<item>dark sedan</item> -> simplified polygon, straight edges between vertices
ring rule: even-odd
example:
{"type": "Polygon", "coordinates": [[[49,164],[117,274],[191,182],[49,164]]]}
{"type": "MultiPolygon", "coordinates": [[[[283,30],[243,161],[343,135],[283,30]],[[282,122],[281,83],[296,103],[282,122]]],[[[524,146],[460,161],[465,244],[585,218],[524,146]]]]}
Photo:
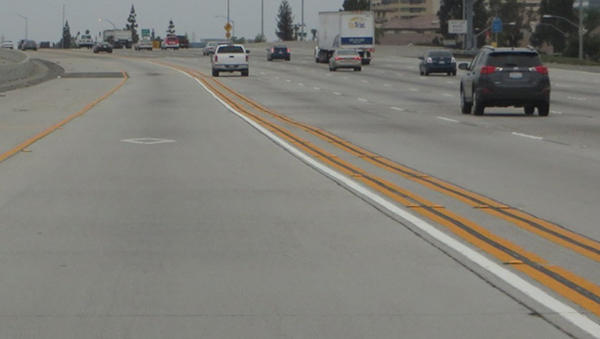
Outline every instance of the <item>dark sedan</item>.
{"type": "Polygon", "coordinates": [[[113,47],[107,42],[100,42],[95,45],[94,44],[93,51],[95,53],[103,52],[112,53],[113,51],[113,47]]]}
{"type": "Polygon", "coordinates": [[[36,42],[32,40],[25,40],[21,45],[21,47],[20,47],[22,51],[28,50],[32,50],[37,51],[38,47],[36,42]]]}
{"type": "Polygon", "coordinates": [[[457,70],[457,66],[456,61],[451,52],[443,50],[433,50],[425,53],[423,56],[419,57],[421,61],[419,67],[419,71],[420,75],[428,75],[431,73],[445,73],[448,75],[456,75],[457,70]]]}
{"type": "Polygon", "coordinates": [[[290,61],[291,57],[291,53],[290,48],[284,45],[276,45],[267,49],[267,59],[268,61],[272,61],[274,59],[283,59],[287,61],[290,61]]]}

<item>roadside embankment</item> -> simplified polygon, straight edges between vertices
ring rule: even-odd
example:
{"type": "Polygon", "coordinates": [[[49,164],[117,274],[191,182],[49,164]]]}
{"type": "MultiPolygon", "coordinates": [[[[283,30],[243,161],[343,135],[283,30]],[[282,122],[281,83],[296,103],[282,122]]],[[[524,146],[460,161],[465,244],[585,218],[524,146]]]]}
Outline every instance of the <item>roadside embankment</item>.
{"type": "Polygon", "coordinates": [[[0,49],[0,84],[4,84],[10,82],[25,79],[29,77],[35,69],[35,65],[31,61],[28,55],[19,51],[6,49],[0,49]]]}

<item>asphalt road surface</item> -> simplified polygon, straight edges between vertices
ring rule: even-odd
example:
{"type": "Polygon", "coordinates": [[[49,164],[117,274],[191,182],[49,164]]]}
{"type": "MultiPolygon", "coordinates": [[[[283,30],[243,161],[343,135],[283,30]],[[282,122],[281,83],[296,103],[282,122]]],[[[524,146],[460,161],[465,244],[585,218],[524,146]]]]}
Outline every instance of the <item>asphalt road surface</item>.
{"type": "Polygon", "coordinates": [[[29,52],[32,56],[56,63],[65,70],[60,78],[0,94],[0,338],[307,338],[600,338],[600,97],[597,73],[549,67],[553,93],[549,117],[525,116],[521,108],[487,108],[483,117],[459,113],[459,76],[418,76],[418,50],[383,48],[362,72],[328,71],[327,65],[315,63],[309,45],[292,49],[292,61],[267,62],[263,46],[252,48],[249,78],[235,73],[211,78],[209,58],[199,50],[137,52],[125,50],[96,55],[87,50],[29,52]]]}

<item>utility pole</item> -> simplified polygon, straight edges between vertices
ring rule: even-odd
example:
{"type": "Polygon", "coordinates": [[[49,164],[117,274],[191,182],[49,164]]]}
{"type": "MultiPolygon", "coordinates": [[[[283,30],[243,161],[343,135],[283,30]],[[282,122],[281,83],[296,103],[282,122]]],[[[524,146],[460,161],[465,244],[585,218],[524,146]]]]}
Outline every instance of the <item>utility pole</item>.
{"type": "Polygon", "coordinates": [[[304,41],[304,0],[302,0],[302,5],[301,22],[301,41],[304,41]]]}
{"type": "Polygon", "coordinates": [[[62,39],[62,49],[66,48],[65,47],[65,41],[64,37],[65,37],[64,31],[65,27],[65,4],[63,4],[63,10],[62,27],[62,34],[61,34],[63,38],[62,39]]]}
{"type": "Polygon", "coordinates": [[[261,0],[261,36],[264,40],[265,35],[264,34],[264,0],[261,0]]]}

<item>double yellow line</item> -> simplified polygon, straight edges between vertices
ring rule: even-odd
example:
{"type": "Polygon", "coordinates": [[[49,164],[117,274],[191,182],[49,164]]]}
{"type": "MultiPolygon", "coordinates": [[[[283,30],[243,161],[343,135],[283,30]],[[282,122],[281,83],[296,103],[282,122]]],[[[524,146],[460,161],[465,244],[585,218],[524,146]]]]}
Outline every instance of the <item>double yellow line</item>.
{"type": "Polygon", "coordinates": [[[222,100],[238,111],[293,145],[327,165],[382,194],[399,204],[445,227],[458,236],[498,259],[501,263],[512,264],[514,268],[524,273],[600,318],[600,286],[593,283],[561,267],[549,265],[544,259],[494,234],[473,222],[409,191],[389,181],[374,175],[303,139],[286,128],[267,119],[264,115],[300,129],[333,145],[346,152],[380,168],[423,185],[435,191],[455,198],[473,207],[506,221],[600,263],[600,243],[556,225],[491,199],[392,161],[362,148],[321,129],[301,123],[271,110],[236,92],[219,81],[192,70],[179,68],[200,81],[222,100]]]}

